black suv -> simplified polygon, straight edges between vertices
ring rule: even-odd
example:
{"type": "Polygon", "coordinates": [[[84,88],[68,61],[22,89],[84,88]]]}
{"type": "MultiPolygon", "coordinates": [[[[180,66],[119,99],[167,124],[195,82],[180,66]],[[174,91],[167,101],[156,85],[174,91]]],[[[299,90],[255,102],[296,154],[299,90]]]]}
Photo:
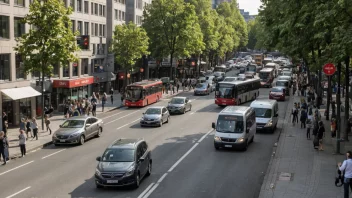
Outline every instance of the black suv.
{"type": "Polygon", "coordinates": [[[148,148],[147,144],[144,140],[130,139],[118,139],[113,142],[104,152],[102,156],[97,157],[96,160],[99,162],[96,168],[95,175],[95,182],[97,188],[101,188],[105,186],[123,186],[132,185],[136,188],[138,188],[140,184],[141,179],[145,176],[150,176],[152,168],[152,163],[151,152],[148,148]]]}

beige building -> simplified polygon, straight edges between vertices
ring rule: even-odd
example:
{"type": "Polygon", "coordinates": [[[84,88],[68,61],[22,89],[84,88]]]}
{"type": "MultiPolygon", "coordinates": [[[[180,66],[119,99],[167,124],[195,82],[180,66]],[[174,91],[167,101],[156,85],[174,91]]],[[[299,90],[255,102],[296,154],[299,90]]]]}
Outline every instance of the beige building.
{"type": "MultiPolygon", "coordinates": [[[[64,111],[64,101],[84,98],[90,96],[93,91],[105,92],[109,90],[112,82],[117,78],[114,72],[114,59],[113,55],[108,53],[108,47],[111,41],[115,25],[126,23],[128,16],[131,16],[133,22],[140,25],[142,21],[143,6],[152,1],[150,0],[64,0],[65,5],[73,8],[74,12],[71,16],[73,31],[79,31],[80,35],[77,39],[88,36],[90,42],[89,49],[78,51],[79,62],[75,63],[68,63],[60,68],[58,65],[54,66],[53,77],[45,79],[45,107],[52,105],[56,111],[64,111]],[[129,2],[134,2],[133,16],[127,13],[126,7],[129,2]]],[[[29,11],[30,0],[0,0],[0,103],[0,112],[7,112],[10,127],[18,125],[22,117],[31,117],[40,115],[42,111],[40,93],[41,89],[39,79],[41,73],[32,73],[28,75],[24,75],[21,56],[16,53],[13,48],[16,44],[15,38],[28,31],[30,27],[28,24],[21,24],[20,21],[29,11]]]]}

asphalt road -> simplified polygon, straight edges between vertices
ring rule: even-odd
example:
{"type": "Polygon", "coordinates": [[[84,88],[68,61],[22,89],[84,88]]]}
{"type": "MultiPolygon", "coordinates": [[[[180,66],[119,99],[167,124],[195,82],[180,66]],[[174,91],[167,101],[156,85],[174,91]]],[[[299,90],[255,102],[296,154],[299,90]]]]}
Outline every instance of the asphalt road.
{"type": "MultiPolygon", "coordinates": [[[[279,102],[279,114],[280,120],[276,134],[257,134],[254,143],[250,145],[246,152],[227,150],[216,151],[213,146],[213,133],[210,124],[215,121],[217,115],[222,109],[214,104],[214,93],[208,96],[193,96],[193,92],[187,92],[179,95],[189,97],[192,101],[192,111],[182,115],[173,115],[168,124],[164,124],[161,128],[140,128],[139,119],[146,108],[136,109],[122,109],[101,115],[105,123],[102,137],[89,140],[82,146],[50,146],[29,154],[23,159],[13,160],[5,166],[0,167],[0,176],[1,184],[0,197],[8,198],[15,197],[41,197],[45,198],[54,197],[122,197],[140,198],[153,197],[178,197],[258,197],[262,181],[270,159],[273,145],[278,135],[286,108],[287,102],[279,102]],[[115,188],[95,189],[94,176],[96,164],[95,158],[100,155],[110,143],[117,138],[144,138],[152,149],[153,165],[152,175],[142,181],[139,189],[123,188],[115,188]]],[[[268,98],[268,89],[260,89],[260,98],[268,98]]],[[[167,104],[168,100],[163,100],[154,105],[160,106],[167,104]]]]}

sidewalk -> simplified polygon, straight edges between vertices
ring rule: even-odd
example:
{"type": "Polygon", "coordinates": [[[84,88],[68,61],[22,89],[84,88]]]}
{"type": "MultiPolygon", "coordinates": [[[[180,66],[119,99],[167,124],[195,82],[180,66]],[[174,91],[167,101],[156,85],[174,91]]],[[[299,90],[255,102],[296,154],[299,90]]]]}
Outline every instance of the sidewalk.
{"type": "Polygon", "coordinates": [[[171,90],[167,91],[165,89],[165,91],[162,96],[162,99],[168,99],[172,97],[176,96],[184,92],[190,92],[194,91],[194,89],[190,89],[190,90],[187,88],[183,89],[182,85],[181,87],[180,85],[178,92],[176,91],[176,87],[175,89],[175,93],[172,92],[172,90],[170,91],[171,90]]]}
{"type": "MultiPolygon", "coordinates": [[[[41,125],[41,119],[37,120],[39,128],[38,136],[38,140],[33,140],[29,137],[26,145],[27,153],[34,150],[44,147],[51,144],[52,139],[52,135],[49,135],[49,132],[46,131],[46,127],[43,132],[41,125]]],[[[11,159],[19,157],[21,154],[20,149],[18,143],[19,128],[8,129],[9,150],[9,154],[11,159]]],[[[108,112],[121,107],[121,95],[118,93],[112,95],[114,99],[112,105],[109,94],[108,99],[105,105],[104,112],[102,110],[102,106],[101,101],[97,106],[97,116],[106,112],[108,112]]],[[[62,124],[65,120],[63,113],[55,114],[49,119],[51,121],[50,126],[53,133],[58,129],[60,124],[62,124]]]]}
{"type": "MultiPolygon", "coordinates": [[[[336,198],[343,197],[343,187],[335,187],[334,180],[337,170],[337,162],[342,162],[345,155],[333,155],[335,149],[333,144],[336,140],[331,138],[330,133],[330,122],[325,120],[324,113],[325,109],[323,105],[320,110],[326,131],[324,142],[324,151],[319,151],[313,148],[313,144],[312,140],[307,140],[306,135],[306,129],[301,129],[300,124],[293,126],[290,120],[290,111],[287,111],[283,128],[276,147],[274,151],[267,170],[261,189],[259,197],[262,198],[299,198],[309,197],[316,198],[336,198]]],[[[294,96],[290,102],[287,109],[291,109],[294,102],[299,101],[300,96],[294,96]]]]}

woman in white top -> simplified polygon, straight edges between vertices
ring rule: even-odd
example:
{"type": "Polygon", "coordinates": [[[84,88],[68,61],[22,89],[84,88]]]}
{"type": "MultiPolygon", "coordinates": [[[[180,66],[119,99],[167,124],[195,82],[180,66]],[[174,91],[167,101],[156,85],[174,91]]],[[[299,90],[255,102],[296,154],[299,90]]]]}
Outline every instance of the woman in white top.
{"type": "Polygon", "coordinates": [[[34,116],[32,119],[31,127],[33,131],[33,136],[34,134],[33,140],[35,137],[37,141],[38,139],[38,125],[36,121],[36,119],[34,116]]]}
{"type": "Polygon", "coordinates": [[[313,129],[314,125],[313,122],[314,124],[314,117],[313,115],[311,107],[310,109],[309,107],[307,119],[306,121],[307,133],[307,138],[308,140],[311,139],[310,134],[310,130],[313,129]]]}

